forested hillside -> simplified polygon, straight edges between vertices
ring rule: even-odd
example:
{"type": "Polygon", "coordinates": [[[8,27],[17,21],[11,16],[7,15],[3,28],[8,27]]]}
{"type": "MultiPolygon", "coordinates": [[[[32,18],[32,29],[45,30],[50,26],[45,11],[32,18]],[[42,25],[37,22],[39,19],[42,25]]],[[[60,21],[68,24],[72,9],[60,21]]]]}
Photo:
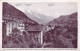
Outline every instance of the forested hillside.
{"type": "MultiPolygon", "coordinates": [[[[78,32],[77,27],[78,29],[77,24],[77,13],[77,12],[70,15],[64,16],[60,16],[59,18],[55,19],[48,24],[48,25],[52,27],[55,26],[54,29],[49,30],[48,32],[44,33],[44,41],[45,43],[52,42],[53,45],[49,46],[51,47],[58,48],[56,47],[61,48],[76,48],[77,46],[77,30],[78,32]]],[[[43,46],[46,47],[48,46],[43,46]]]]}

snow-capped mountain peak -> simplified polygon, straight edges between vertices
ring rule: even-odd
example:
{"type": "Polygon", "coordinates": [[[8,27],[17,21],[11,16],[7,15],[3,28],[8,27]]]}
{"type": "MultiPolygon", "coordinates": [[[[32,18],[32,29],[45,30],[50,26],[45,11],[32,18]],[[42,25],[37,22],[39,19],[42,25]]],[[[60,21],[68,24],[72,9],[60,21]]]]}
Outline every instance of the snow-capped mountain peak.
{"type": "Polygon", "coordinates": [[[26,15],[31,19],[39,23],[40,24],[42,24],[50,22],[52,19],[52,18],[40,13],[35,11],[33,11],[29,9],[28,9],[24,12],[25,14],[26,15]]]}

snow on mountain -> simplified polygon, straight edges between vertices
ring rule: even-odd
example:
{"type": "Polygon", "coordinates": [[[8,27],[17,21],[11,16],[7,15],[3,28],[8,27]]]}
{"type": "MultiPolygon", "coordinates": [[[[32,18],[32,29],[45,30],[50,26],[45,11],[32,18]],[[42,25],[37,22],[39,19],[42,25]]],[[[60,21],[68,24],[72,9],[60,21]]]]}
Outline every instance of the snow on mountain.
{"type": "Polygon", "coordinates": [[[45,24],[51,21],[52,19],[52,17],[47,16],[43,14],[33,11],[32,11],[28,9],[24,12],[25,14],[26,15],[31,19],[39,23],[40,24],[45,24]]]}

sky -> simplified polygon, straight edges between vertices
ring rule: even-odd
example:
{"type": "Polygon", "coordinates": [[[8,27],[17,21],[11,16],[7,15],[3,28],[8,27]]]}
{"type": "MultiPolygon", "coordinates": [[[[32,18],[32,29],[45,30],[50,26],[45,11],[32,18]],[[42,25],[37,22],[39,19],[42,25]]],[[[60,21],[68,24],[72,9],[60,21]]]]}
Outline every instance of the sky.
{"type": "Polygon", "coordinates": [[[49,16],[51,16],[53,19],[58,17],[62,15],[67,15],[71,14],[75,12],[77,12],[77,3],[73,2],[56,2],[52,3],[46,2],[32,2],[34,3],[28,2],[9,2],[9,4],[13,5],[15,7],[25,13],[27,11],[32,11],[36,12],[49,16]]]}

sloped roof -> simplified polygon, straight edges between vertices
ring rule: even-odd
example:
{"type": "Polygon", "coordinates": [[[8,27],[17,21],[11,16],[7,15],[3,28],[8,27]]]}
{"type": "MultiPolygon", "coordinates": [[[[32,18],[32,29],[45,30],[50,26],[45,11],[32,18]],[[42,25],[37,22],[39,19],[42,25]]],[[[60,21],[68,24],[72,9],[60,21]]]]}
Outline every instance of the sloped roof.
{"type": "Polygon", "coordinates": [[[28,26],[27,31],[42,31],[43,30],[43,26],[39,25],[35,25],[37,26],[28,26]]]}

